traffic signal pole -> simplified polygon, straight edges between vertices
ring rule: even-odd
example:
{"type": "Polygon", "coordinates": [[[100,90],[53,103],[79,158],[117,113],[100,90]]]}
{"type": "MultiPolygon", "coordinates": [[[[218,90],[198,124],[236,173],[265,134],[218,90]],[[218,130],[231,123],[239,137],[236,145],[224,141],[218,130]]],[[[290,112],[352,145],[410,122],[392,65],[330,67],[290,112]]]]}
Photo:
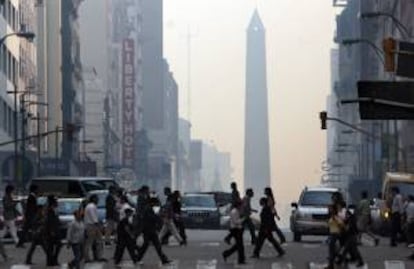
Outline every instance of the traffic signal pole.
{"type": "MultiPolygon", "coordinates": [[[[360,128],[341,119],[333,117],[329,117],[326,113],[325,111],[324,111],[320,113],[320,116],[322,128],[323,129],[327,129],[322,127],[326,126],[326,121],[330,120],[333,121],[337,122],[354,130],[374,140],[382,141],[381,140],[381,136],[379,136],[366,130],[360,128]]],[[[403,171],[406,172],[408,167],[407,162],[407,156],[405,149],[401,148],[398,144],[390,142],[385,143],[389,146],[396,148],[401,154],[403,159],[403,171]]]]}

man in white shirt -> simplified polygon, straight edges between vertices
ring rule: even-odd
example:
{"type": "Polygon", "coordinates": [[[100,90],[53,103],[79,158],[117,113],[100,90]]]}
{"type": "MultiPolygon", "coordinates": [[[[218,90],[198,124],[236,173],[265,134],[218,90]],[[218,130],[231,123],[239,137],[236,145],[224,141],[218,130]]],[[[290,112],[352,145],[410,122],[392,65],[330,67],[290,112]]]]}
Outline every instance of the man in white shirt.
{"type": "Polygon", "coordinates": [[[242,224],[244,219],[240,217],[241,204],[241,200],[237,200],[233,202],[233,208],[230,213],[230,231],[231,235],[235,238],[235,244],[229,249],[225,250],[222,254],[224,260],[226,261],[227,258],[235,252],[237,251],[238,253],[238,264],[245,264],[245,258],[243,240],[243,233],[242,224]]]}
{"type": "Polygon", "coordinates": [[[93,194],[89,199],[89,201],[85,209],[84,216],[84,220],[86,232],[87,237],[85,242],[84,251],[85,262],[92,262],[89,254],[90,250],[95,243],[95,247],[96,245],[94,256],[95,260],[102,261],[106,261],[106,259],[102,258],[103,250],[103,241],[101,228],[101,224],[99,223],[97,207],[98,199],[97,195],[93,194]]]}
{"type": "Polygon", "coordinates": [[[391,230],[390,245],[393,247],[397,246],[397,238],[398,234],[401,234],[401,219],[402,215],[404,212],[404,205],[402,196],[398,187],[394,187],[391,189],[392,195],[391,217],[391,230]]]}

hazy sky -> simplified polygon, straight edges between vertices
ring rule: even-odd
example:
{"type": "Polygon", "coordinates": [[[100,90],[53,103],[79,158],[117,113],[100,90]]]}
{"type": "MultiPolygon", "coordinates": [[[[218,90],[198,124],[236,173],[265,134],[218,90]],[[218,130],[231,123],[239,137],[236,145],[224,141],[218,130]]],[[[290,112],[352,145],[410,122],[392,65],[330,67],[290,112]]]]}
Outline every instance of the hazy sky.
{"type": "Polygon", "coordinates": [[[208,141],[213,141],[221,150],[231,152],[235,179],[242,183],[243,173],[245,66],[246,29],[256,4],[265,25],[267,37],[269,124],[270,128],[272,184],[280,203],[289,203],[296,198],[305,184],[311,185],[320,182],[320,165],[325,157],[326,135],[320,128],[318,113],[325,108],[330,82],[330,50],[333,46],[333,37],[335,22],[335,12],[331,0],[164,0],[164,52],[180,88],[180,115],[187,118],[187,34],[189,28],[192,35],[192,91],[191,120],[193,124],[192,132],[193,138],[201,138],[208,141]]]}

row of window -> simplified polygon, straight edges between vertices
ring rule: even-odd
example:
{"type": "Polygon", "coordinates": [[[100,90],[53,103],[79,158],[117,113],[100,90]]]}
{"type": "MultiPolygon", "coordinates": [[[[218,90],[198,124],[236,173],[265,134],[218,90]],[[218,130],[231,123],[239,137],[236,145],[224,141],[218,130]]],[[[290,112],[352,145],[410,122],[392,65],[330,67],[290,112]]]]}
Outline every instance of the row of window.
{"type": "Polygon", "coordinates": [[[0,116],[1,114],[0,128],[4,130],[10,137],[14,136],[14,110],[10,108],[6,102],[2,99],[0,97],[0,116]]]}
{"type": "Polygon", "coordinates": [[[17,81],[18,71],[18,63],[17,59],[13,56],[6,46],[2,46],[0,53],[0,71],[4,73],[8,80],[14,83],[18,82],[17,81]]]}
{"type": "Polygon", "coordinates": [[[12,29],[16,32],[20,30],[19,27],[19,18],[18,11],[11,2],[10,0],[5,0],[5,1],[2,8],[2,14],[5,19],[12,29]]]}

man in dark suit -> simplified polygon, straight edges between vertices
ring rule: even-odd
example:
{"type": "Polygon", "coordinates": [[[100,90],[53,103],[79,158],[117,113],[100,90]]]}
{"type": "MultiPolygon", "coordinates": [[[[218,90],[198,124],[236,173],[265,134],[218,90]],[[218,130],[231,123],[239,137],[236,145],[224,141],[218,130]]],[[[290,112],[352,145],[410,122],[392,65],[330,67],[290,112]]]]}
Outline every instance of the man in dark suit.
{"type": "Polygon", "coordinates": [[[17,247],[24,247],[24,243],[28,240],[28,236],[29,232],[32,232],[34,224],[36,219],[38,207],[37,203],[38,187],[37,185],[32,184],[30,187],[30,193],[26,201],[26,206],[24,216],[24,223],[21,236],[18,245],[17,243],[17,247]]]}

